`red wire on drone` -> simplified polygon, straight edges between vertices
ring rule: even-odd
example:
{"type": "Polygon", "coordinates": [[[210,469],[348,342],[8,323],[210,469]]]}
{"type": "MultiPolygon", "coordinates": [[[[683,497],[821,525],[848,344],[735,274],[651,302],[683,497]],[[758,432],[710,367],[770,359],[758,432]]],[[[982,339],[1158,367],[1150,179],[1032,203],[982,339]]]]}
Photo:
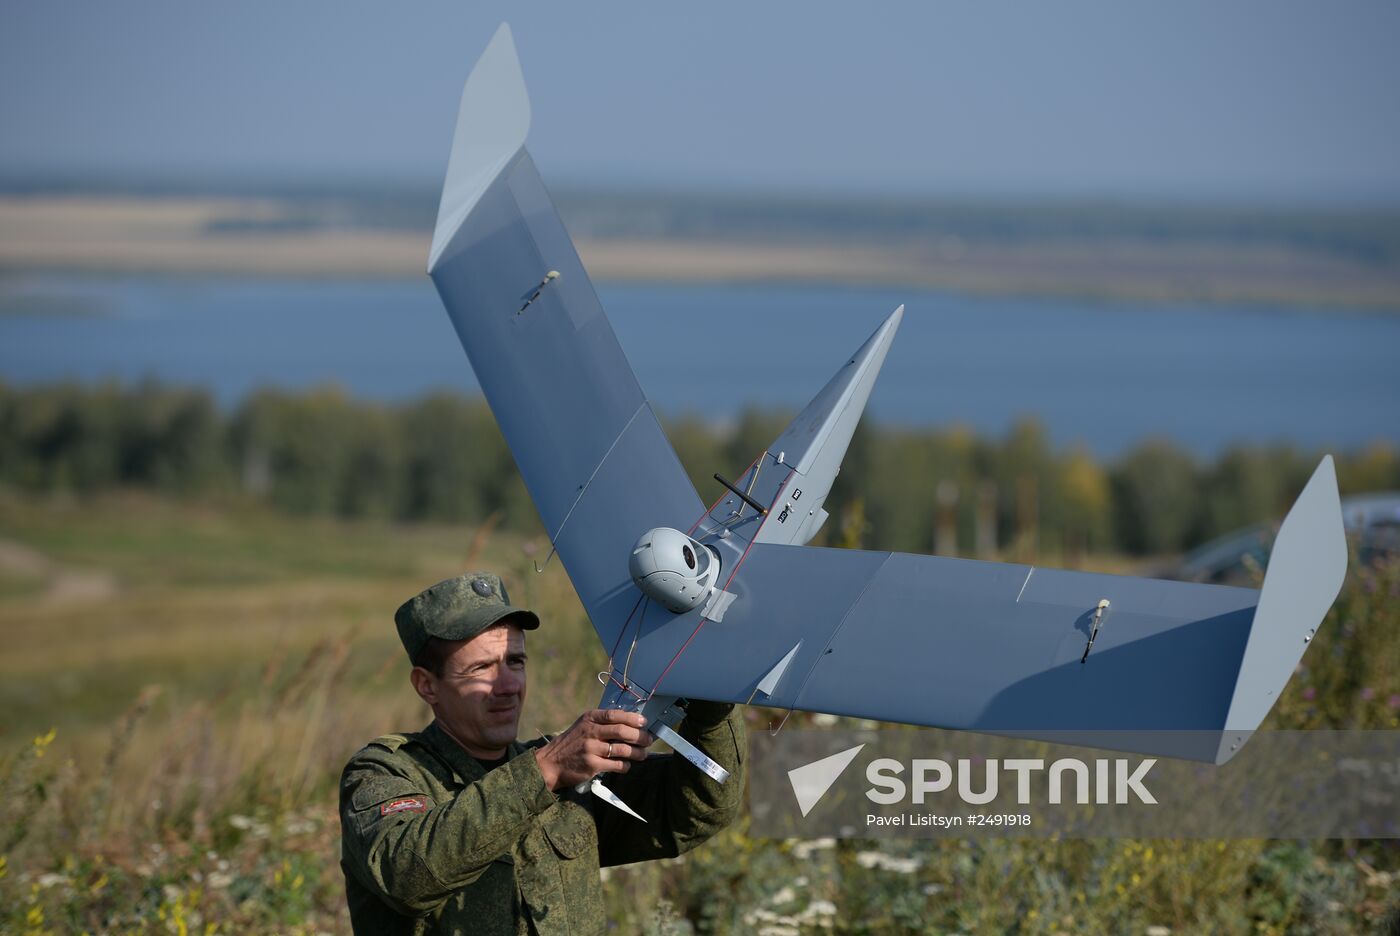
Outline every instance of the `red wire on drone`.
{"type": "MultiPolygon", "coordinates": [[[[795,470],[790,469],[788,476],[784,480],[770,506],[770,513],[764,516],[738,561],[734,566],[723,590],[727,590],[764,526],[772,515],[771,510],[772,505],[778,503],[783,493],[795,474],[795,470]]],[[[690,644],[707,619],[703,615],[692,632],[664,669],[654,684],[650,694],[654,695],[658,691],[661,684],[667,674],[690,644]]]]}
{"type": "Polygon", "coordinates": [[[623,626],[619,631],[618,637],[610,654],[610,670],[622,638],[625,634],[629,626],[632,619],[636,614],[638,608],[646,596],[640,594],[637,601],[628,617],[625,621],[623,626]]]}

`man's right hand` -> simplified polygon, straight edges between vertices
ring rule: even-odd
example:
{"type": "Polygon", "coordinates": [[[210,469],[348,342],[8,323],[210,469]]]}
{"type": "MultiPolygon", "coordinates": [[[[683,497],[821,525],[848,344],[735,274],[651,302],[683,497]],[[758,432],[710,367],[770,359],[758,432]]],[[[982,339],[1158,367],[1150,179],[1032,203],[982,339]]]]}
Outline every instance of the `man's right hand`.
{"type": "Polygon", "coordinates": [[[576,786],[601,773],[614,772],[626,773],[632,762],[646,760],[646,748],[654,742],[654,736],[645,730],[646,720],[640,713],[611,709],[596,709],[584,713],[568,729],[534,752],[546,785],[553,791],[576,786]]]}

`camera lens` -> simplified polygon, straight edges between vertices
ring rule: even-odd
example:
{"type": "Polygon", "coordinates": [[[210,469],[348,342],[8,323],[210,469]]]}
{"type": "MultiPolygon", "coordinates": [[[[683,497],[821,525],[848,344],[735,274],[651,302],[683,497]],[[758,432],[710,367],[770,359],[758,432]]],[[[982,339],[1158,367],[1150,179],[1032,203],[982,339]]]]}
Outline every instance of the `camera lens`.
{"type": "Polygon", "coordinates": [[[688,545],[684,545],[683,548],[683,556],[688,567],[693,570],[696,566],[696,561],[694,553],[688,545]]]}

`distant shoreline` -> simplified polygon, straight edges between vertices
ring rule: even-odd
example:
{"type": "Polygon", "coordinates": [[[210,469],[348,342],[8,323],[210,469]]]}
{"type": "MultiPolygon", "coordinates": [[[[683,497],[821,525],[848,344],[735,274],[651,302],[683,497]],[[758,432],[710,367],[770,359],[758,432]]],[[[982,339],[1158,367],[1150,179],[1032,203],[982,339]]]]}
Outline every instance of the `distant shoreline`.
{"type": "MultiPolygon", "coordinates": [[[[1371,263],[1324,250],[1289,245],[1176,239],[1058,237],[985,243],[945,236],[936,240],[857,237],[843,243],[836,234],[800,242],[791,235],[747,232],[729,239],[708,231],[691,236],[579,236],[578,249],[593,279],[603,282],[827,284],[902,287],[975,294],[1154,303],[1260,304],[1387,311],[1400,310],[1400,272],[1390,263],[1371,263]]],[[[47,196],[0,196],[0,276],[30,273],[374,279],[414,278],[424,275],[429,232],[387,229],[348,222],[316,224],[281,223],[288,206],[274,198],[213,197],[47,196]]]]}

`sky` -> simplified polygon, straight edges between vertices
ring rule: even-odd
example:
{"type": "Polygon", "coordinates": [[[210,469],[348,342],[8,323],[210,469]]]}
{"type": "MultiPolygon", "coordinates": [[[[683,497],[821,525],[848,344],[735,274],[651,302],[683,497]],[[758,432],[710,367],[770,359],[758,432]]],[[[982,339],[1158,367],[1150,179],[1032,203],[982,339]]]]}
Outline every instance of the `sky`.
{"type": "Polygon", "coordinates": [[[503,19],[513,27],[532,101],[531,151],[550,183],[577,187],[985,196],[1111,197],[1400,205],[1400,4],[1388,2],[1174,2],[1059,0],[1052,3],[714,3],[294,2],[96,2],[0,0],[0,176],[144,180],[336,180],[435,185],[444,173],[460,89],[471,66],[503,19]]]}

